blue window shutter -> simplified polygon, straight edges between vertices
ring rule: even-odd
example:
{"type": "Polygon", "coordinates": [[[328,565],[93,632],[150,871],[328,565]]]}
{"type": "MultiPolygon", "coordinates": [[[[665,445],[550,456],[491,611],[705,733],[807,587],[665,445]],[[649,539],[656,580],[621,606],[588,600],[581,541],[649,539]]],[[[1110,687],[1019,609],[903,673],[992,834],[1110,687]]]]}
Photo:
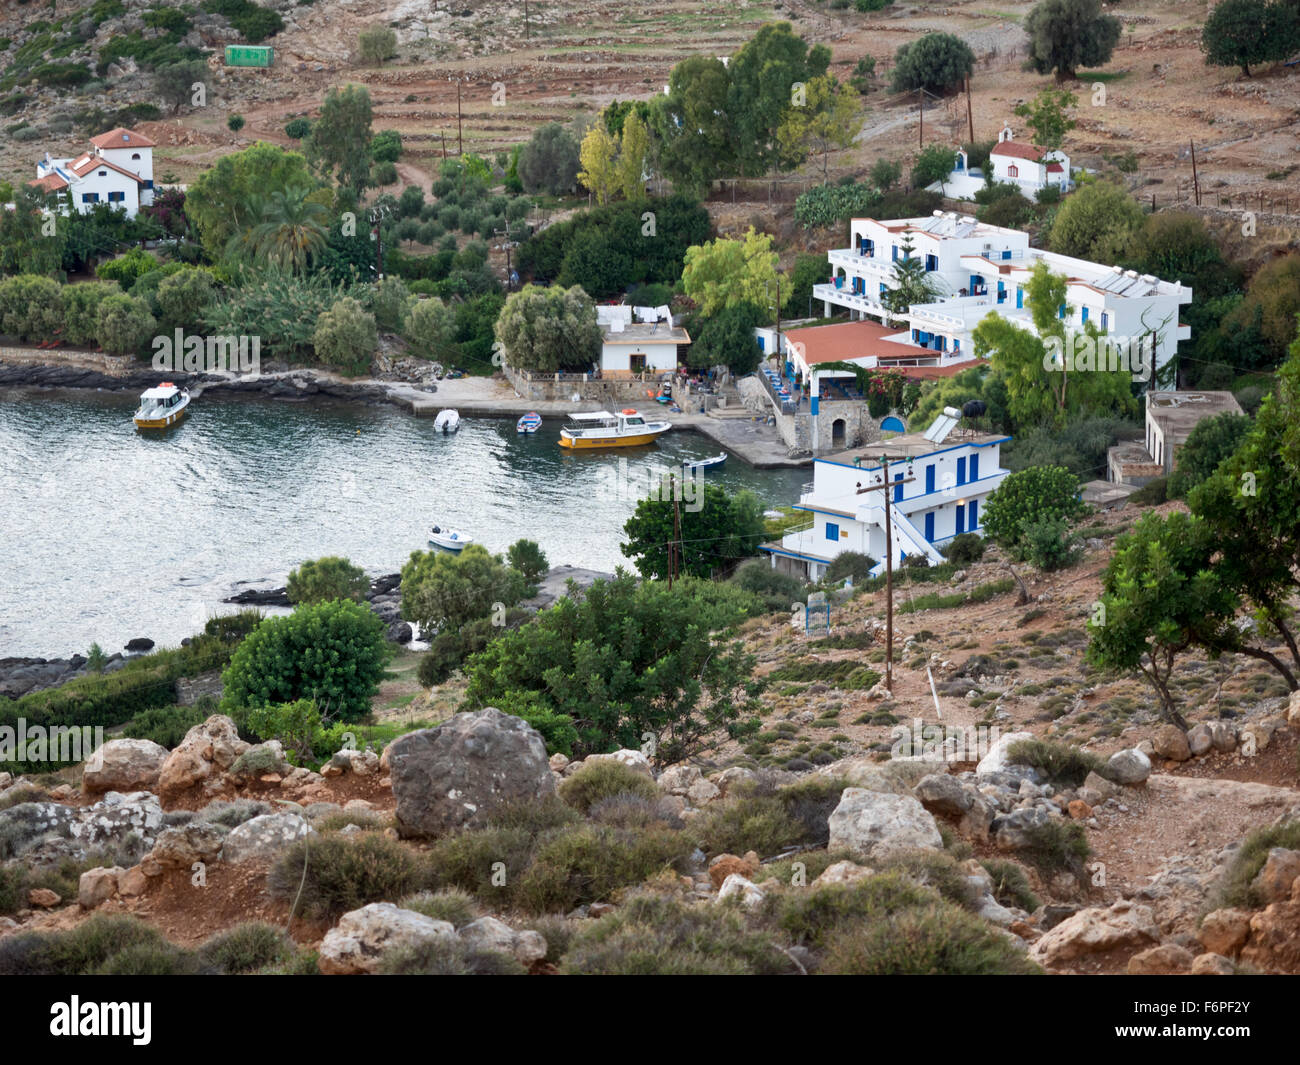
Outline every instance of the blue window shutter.
{"type": "Polygon", "coordinates": [[[966,483],[966,458],[962,457],[957,459],[956,472],[956,483],[959,485],[966,483]]]}
{"type": "Polygon", "coordinates": [[[761,351],[766,352],[765,342],[765,338],[761,335],[757,336],[758,345],[761,351]]]}
{"type": "Polygon", "coordinates": [[[956,534],[960,534],[965,531],[965,505],[957,505],[955,509],[956,516],[955,521],[955,530],[956,534]]]}
{"type": "Polygon", "coordinates": [[[972,500],[969,505],[969,528],[972,532],[978,527],[978,500],[972,500]]]}
{"type": "Polygon", "coordinates": [[[839,538],[839,528],[838,524],[828,522],[826,525],[826,539],[832,541],[838,542],[839,538]]]}
{"type": "Polygon", "coordinates": [[[903,498],[903,475],[901,472],[895,475],[894,498],[893,502],[900,502],[903,498]]]}
{"type": "Polygon", "coordinates": [[[891,246],[892,253],[891,257],[893,261],[897,261],[899,257],[898,251],[899,251],[897,244],[891,246]]]}
{"type": "Polygon", "coordinates": [[[969,468],[970,478],[971,481],[977,481],[979,478],[979,454],[973,454],[970,458],[969,468]]]}
{"type": "Polygon", "coordinates": [[[926,467],[925,482],[925,492],[928,494],[935,492],[936,476],[936,468],[934,464],[931,464],[926,467]]]}

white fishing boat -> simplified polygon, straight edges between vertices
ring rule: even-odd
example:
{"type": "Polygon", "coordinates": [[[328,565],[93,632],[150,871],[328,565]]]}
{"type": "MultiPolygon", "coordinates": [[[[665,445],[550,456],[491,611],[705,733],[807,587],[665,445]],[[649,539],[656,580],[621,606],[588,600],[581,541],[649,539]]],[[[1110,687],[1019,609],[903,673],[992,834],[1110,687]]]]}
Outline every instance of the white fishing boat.
{"type": "Polygon", "coordinates": [[[528,412],[519,418],[517,425],[517,431],[520,433],[535,433],[542,426],[542,417],[536,412],[528,412]]]}
{"type": "Polygon", "coordinates": [[[473,538],[457,531],[435,525],[430,530],[429,539],[430,543],[448,550],[457,551],[474,542],[473,538]]]}
{"type": "Polygon", "coordinates": [[[728,455],[725,451],[715,456],[696,460],[685,459],[682,463],[684,470],[689,471],[699,470],[703,471],[720,467],[726,462],[728,455]]]}
{"type": "Polygon", "coordinates": [[[136,428],[154,429],[171,427],[182,419],[190,402],[189,390],[182,389],[171,382],[163,382],[157,387],[148,389],[141,394],[139,407],[133,417],[136,428]]]}
{"type": "Polygon", "coordinates": [[[563,447],[574,449],[602,448],[650,444],[673,426],[666,421],[647,421],[640,412],[629,408],[615,414],[606,411],[572,414],[568,424],[561,431],[559,444],[563,447]]]}
{"type": "Polygon", "coordinates": [[[456,432],[459,427],[460,419],[458,412],[454,409],[444,409],[437,415],[434,425],[435,430],[444,433],[456,432]]]}

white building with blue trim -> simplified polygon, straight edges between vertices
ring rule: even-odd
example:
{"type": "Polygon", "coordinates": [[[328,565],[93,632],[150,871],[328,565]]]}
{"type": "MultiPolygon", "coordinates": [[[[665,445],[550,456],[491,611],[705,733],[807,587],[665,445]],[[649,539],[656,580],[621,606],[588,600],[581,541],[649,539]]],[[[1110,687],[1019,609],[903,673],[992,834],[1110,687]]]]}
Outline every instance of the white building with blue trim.
{"type": "Polygon", "coordinates": [[[898,566],[905,555],[924,555],[932,565],[944,561],[938,549],[963,531],[982,534],[981,517],[985,500],[1010,472],[1000,465],[1000,446],[1012,438],[959,427],[960,413],[949,407],[925,433],[905,434],[864,447],[831,454],[814,460],[814,476],[794,509],[808,512],[810,524],[760,548],[771,556],[773,567],[813,580],[821,579],[829,563],[839,554],[850,551],[866,554],[879,561],[875,572],[882,571],[886,555],[885,492],[889,491],[894,563],[898,566]],[[889,487],[885,485],[885,459],[889,465],[889,487]]]}

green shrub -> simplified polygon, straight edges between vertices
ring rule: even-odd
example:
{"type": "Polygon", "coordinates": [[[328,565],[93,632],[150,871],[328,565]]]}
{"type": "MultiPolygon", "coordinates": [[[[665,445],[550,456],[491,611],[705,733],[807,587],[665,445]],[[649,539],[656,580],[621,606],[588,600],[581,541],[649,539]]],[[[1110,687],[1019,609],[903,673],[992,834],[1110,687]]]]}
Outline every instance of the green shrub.
{"type": "Polygon", "coordinates": [[[942,551],[943,555],[951,562],[964,565],[968,565],[979,561],[983,556],[985,549],[984,539],[977,534],[968,532],[959,534],[950,541],[942,551]]]}
{"type": "Polygon", "coordinates": [[[529,584],[533,585],[545,577],[549,570],[547,557],[537,543],[526,539],[520,539],[510,546],[507,551],[507,560],[510,566],[521,573],[529,584]]]}
{"type": "Polygon", "coordinates": [[[668,829],[650,829],[623,831],[602,826],[577,825],[550,833],[539,840],[533,859],[518,885],[516,903],[527,912],[566,912],[581,904],[605,900],[618,888],[640,883],[666,868],[680,866],[694,847],[685,834],[668,829]]]}
{"type": "Polygon", "coordinates": [[[422,892],[404,899],[400,904],[402,908],[412,910],[434,919],[447,921],[459,929],[477,919],[481,915],[473,896],[463,890],[456,888],[449,888],[434,892],[422,892]]]}
{"type": "Polygon", "coordinates": [[[785,803],[776,795],[742,795],[711,803],[689,823],[689,833],[696,843],[709,854],[729,853],[742,854],[752,850],[763,856],[769,856],[801,841],[805,835],[805,829],[788,810],[785,803]]]}
{"type": "Polygon", "coordinates": [[[321,916],[343,913],[377,901],[388,901],[405,896],[422,887],[427,875],[419,858],[410,848],[378,834],[363,834],[354,836],[332,835],[302,839],[287,849],[268,874],[268,887],[273,895],[292,903],[302,886],[300,904],[304,913],[321,916]]]}
{"type": "Polygon", "coordinates": [[[390,953],[383,960],[380,970],[384,975],[523,975],[525,971],[522,965],[510,955],[498,952],[473,949],[459,940],[449,938],[424,941],[414,946],[390,953]]]}
{"type": "Polygon", "coordinates": [[[111,954],[90,972],[94,975],[107,976],[167,976],[196,975],[204,973],[206,968],[196,955],[164,940],[156,942],[141,942],[126,947],[111,954]]]}
{"type": "MultiPolygon", "coordinates": [[[[161,932],[133,916],[96,914],[73,929],[49,933],[29,932],[0,938],[0,975],[20,976],[51,975],[67,976],[88,975],[97,971],[116,954],[137,948],[164,950],[168,945],[161,932]]],[[[137,962],[140,955],[131,955],[137,962]]]]}
{"type": "Polygon", "coordinates": [[[1040,901],[1032,892],[1027,875],[1022,867],[1014,862],[997,859],[983,859],[980,863],[993,880],[993,895],[1002,906],[1017,907],[1031,913],[1039,907],[1040,901]]]}
{"type": "Polygon", "coordinates": [[[486,906],[497,909],[510,905],[512,893],[531,857],[535,837],[525,828],[489,827],[455,834],[433,841],[428,854],[433,888],[459,888],[471,894],[486,906]],[[504,884],[493,880],[497,862],[504,866],[504,884]]]}
{"type": "Polygon", "coordinates": [[[748,929],[740,916],[727,906],[692,907],[674,899],[639,894],[616,911],[581,929],[563,956],[561,971],[578,975],[766,975],[796,973],[797,966],[768,933],[748,929]]]}
{"type": "Polygon", "coordinates": [[[1281,824],[1261,827],[1250,832],[1240,844],[1216,886],[1213,897],[1215,901],[1210,908],[1233,907],[1248,909],[1260,909],[1267,903],[1254,886],[1254,881],[1263,867],[1272,848],[1300,849],[1300,820],[1290,820],[1281,824]]]}
{"type": "Polygon", "coordinates": [[[770,611],[788,611],[792,603],[801,602],[807,594],[805,584],[796,577],[773,569],[767,561],[755,559],[742,563],[731,577],[730,582],[760,598],[764,607],[770,611]]]}
{"type": "Polygon", "coordinates": [[[174,748],[182,741],[189,729],[201,723],[217,711],[215,701],[208,698],[189,706],[173,705],[147,710],[133,717],[122,730],[123,737],[147,739],[168,748],[174,748]]]}
{"type": "Polygon", "coordinates": [[[1084,874],[1084,863],[1091,853],[1083,827],[1076,822],[1054,818],[1041,825],[1032,826],[1024,831],[1029,843],[1019,854],[1042,872],[1050,874],[1061,871],[1070,871],[1082,880],[1084,874]]]}
{"type": "Polygon", "coordinates": [[[660,793],[656,783],[645,774],[612,759],[606,759],[593,762],[586,762],[575,772],[562,781],[558,790],[560,797],[567,803],[585,814],[598,802],[617,795],[633,795],[650,800],[657,799],[660,793]]]}
{"type": "Polygon", "coordinates": [[[1073,745],[1037,739],[1019,740],[1007,747],[1007,760],[1012,764],[1032,766],[1048,781],[1061,787],[1076,787],[1081,786],[1089,773],[1094,771],[1101,772],[1105,765],[1098,757],[1073,745]]]}
{"type": "Polygon", "coordinates": [[[370,583],[363,570],[342,557],[328,556],[302,563],[288,575],[286,592],[289,599],[294,604],[323,602],[333,599],[350,599],[361,602],[369,591],[370,583]]]}
{"type": "Polygon", "coordinates": [[[1168,477],[1158,477],[1151,480],[1129,496],[1127,501],[1131,504],[1141,506],[1158,506],[1164,504],[1167,500],[1168,477]]]}

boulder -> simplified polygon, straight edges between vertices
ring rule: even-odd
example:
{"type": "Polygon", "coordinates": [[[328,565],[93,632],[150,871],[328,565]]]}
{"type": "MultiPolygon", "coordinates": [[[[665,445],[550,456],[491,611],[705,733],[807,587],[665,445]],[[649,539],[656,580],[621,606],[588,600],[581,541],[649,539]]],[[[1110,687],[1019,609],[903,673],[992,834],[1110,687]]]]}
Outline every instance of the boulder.
{"type": "Polygon", "coordinates": [[[1030,948],[1030,957],[1046,967],[1056,967],[1087,955],[1105,952],[1118,948],[1138,948],[1160,943],[1160,935],[1150,907],[1134,904],[1128,900],[1118,900],[1108,908],[1093,907],[1078,912],[1057,924],[1030,948]]]}
{"type": "Polygon", "coordinates": [[[1295,726],[1300,726],[1300,690],[1290,692],[1290,694],[1286,719],[1288,724],[1295,726]]]}
{"type": "Polygon", "coordinates": [[[251,860],[271,861],[296,841],[316,832],[302,816],[295,813],[276,813],[261,815],[239,825],[226,836],[221,851],[221,860],[235,864],[251,860]]]}
{"type": "Polygon", "coordinates": [[[1135,748],[1120,751],[1111,756],[1107,763],[1107,774],[1113,782],[1126,786],[1135,786],[1145,783],[1151,773],[1151,762],[1147,755],[1135,748]]]}
{"type": "Polygon", "coordinates": [[[733,873],[726,878],[719,889],[715,900],[720,903],[733,897],[738,897],[745,908],[753,908],[761,904],[765,896],[761,888],[746,878],[737,873],[733,873]]]}
{"type": "Polygon", "coordinates": [[[169,754],[166,748],[148,739],[114,739],[103,744],[87,761],[83,770],[82,785],[86,794],[91,795],[111,791],[152,790],[157,787],[162,767],[169,754]]]}
{"type": "Polygon", "coordinates": [[[1091,792],[1096,798],[1096,802],[1088,797],[1089,804],[1095,806],[1109,798],[1114,798],[1122,795],[1122,788],[1115,783],[1101,776],[1094,771],[1089,771],[1084,783],[1079,792],[1080,796],[1084,797],[1084,792],[1091,792]]]}
{"type": "Polygon", "coordinates": [[[336,926],[325,935],[319,950],[318,967],[322,973],[347,975],[373,973],[378,970],[386,953],[434,941],[456,939],[455,927],[449,922],[434,919],[387,902],[371,904],[345,914],[336,926]]]}
{"type": "Polygon", "coordinates": [[[1213,744],[1211,731],[1205,723],[1198,723],[1187,734],[1190,754],[1195,758],[1206,754],[1212,749],[1213,744]]]}
{"type": "Polygon", "coordinates": [[[52,859],[67,857],[80,860],[97,848],[125,845],[135,837],[146,848],[151,846],[163,824],[163,813],[156,796],[148,792],[108,792],[98,801],[88,806],[77,808],[51,802],[22,803],[0,811],[0,839],[4,839],[10,856],[16,857],[39,851],[52,859]]]}
{"type": "Polygon", "coordinates": [[[27,896],[28,905],[33,908],[48,909],[58,906],[62,900],[56,892],[47,888],[35,888],[29,890],[27,896]]]}
{"type": "Polygon", "coordinates": [[[976,788],[965,786],[952,776],[945,773],[935,773],[922,778],[913,788],[913,794],[927,810],[934,814],[945,815],[957,819],[959,832],[966,837],[982,841],[987,840],[994,813],[994,806],[976,788]]]}
{"type": "Polygon", "coordinates": [[[1274,846],[1270,851],[1264,864],[1252,884],[1266,903],[1278,902],[1290,899],[1292,895],[1292,887],[1300,876],[1300,850],[1292,850],[1274,846]]]}
{"type": "Polygon", "coordinates": [[[1221,908],[1213,911],[1205,916],[1196,936],[1206,951],[1218,955],[1235,956],[1248,940],[1250,933],[1250,912],[1235,908],[1221,908]]]}
{"type": "Polygon", "coordinates": [[[1251,940],[1241,951],[1241,961],[1256,968],[1268,971],[1294,972],[1300,965],[1300,900],[1273,902],[1250,918],[1251,940]]]}
{"type": "Polygon", "coordinates": [[[942,839],[934,818],[915,797],[848,787],[842,794],[839,803],[829,818],[829,850],[845,849],[863,858],[885,858],[902,851],[920,848],[942,849],[942,839]]]}
{"type": "Polygon", "coordinates": [[[1191,975],[1203,975],[1226,976],[1235,974],[1235,966],[1230,959],[1215,953],[1204,953],[1193,959],[1190,969],[1191,975]]]}
{"type": "Polygon", "coordinates": [[[555,793],[555,783],[541,735],[525,721],[490,707],[477,712],[458,713],[440,727],[406,733],[392,743],[389,755],[398,829],[402,837],[437,837],[481,821],[487,812],[511,801],[533,801],[555,793]]]}
{"type": "Polygon", "coordinates": [[[1011,745],[1022,740],[1031,740],[1035,738],[1032,732],[1023,731],[1010,733],[1000,736],[976,766],[976,776],[981,777],[1006,769],[1010,763],[1007,758],[1007,753],[1011,745]]]}
{"type": "Polygon", "coordinates": [[[611,753],[589,755],[584,761],[588,763],[603,761],[615,761],[653,779],[653,772],[645,754],[638,750],[624,748],[611,753]]]}
{"type": "Polygon", "coordinates": [[[183,740],[168,756],[162,767],[158,783],[159,790],[165,795],[175,794],[197,786],[211,787],[220,785],[220,771],[229,768],[251,745],[239,739],[236,727],[232,719],[224,715],[214,715],[190,729],[183,740]]]}
{"type": "Polygon", "coordinates": [[[1000,850],[1013,851],[1031,846],[1035,830],[1042,828],[1052,821],[1052,816],[1045,808],[1032,806],[1013,811],[994,819],[991,827],[996,845],[1000,850]]]}
{"type": "Polygon", "coordinates": [[[79,879],[78,898],[80,906],[87,910],[94,909],[117,893],[119,877],[124,871],[120,866],[94,868],[83,873],[79,879]]]}
{"type": "Polygon", "coordinates": [[[358,776],[375,776],[379,771],[380,762],[379,755],[369,750],[361,750],[345,749],[337,752],[331,757],[328,766],[338,770],[343,773],[351,773],[358,776]]]}
{"type": "Polygon", "coordinates": [[[1092,807],[1081,799],[1076,798],[1067,804],[1067,810],[1069,817],[1073,820],[1084,820],[1092,816],[1093,812],[1092,807]]]}
{"type": "Polygon", "coordinates": [[[141,866],[146,875],[158,875],[168,868],[191,869],[196,862],[208,863],[216,861],[220,857],[226,832],[222,826],[209,822],[194,821],[187,824],[163,829],[159,834],[152,850],[141,862],[141,866]]]}
{"type": "Polygon", "coordinates": [[[1191,756],[1191,750],[1187,735],[1183,730],[1172,724],[1165,724],[1158,729],[1152,739],[1152,743],[1155,754],[1161,758],[1180,762],[1188,760],[1191,756]]]}
{"type": "Polygon", "coordinates": [[[716,777],[716,784],[724,797],[731,793],[732,789],[754,780],[757,776],[753,770],[742,767],[733,766],[724,770],[716,777]]]}
{"type": "Polygon", "coordinates": [[[874,875],[874,870],[850,861],[840,861],[828,866],[814,882],[815,885],[821,886],[837,884],[850,884],[870,876],[874,875]]]}
{"type": "Polygon", "coordinates": [[[722,792],[719,787],[705,778],[699,768],[686,765],[677,765],[664,770],[658,781],[659,786],[666,794],[678,796],[686,800],[690,805],[700,807],[722,796],[722,792]]]}
{"type": "Polygon", "coordinates": [[[1136,954],[1128,961],[1127,972],[1131,975],[1170,975],[1190,972],[1194,958],[1190,951],[1176,944],[1170,943],[1149,948],[1136,954]]]}
{"type": "Polygon", "coordinates": [[[124,650],[129,653],[143,653],[154,649],[155,643],[152,639],[139,637],[133,638],[124,646],[124,650]]]}
{"type": "Polygon", "coordinates": [[[517,931],[495,917],[487,916],[469,923],[458,931],[463,944],[478,950],[492,951],[512,956],[521,964],[527,967],[545,958],[547,951],[547,943],[543,936],[535,931],[517,931]]]}
{"type": "Polygon", "coordinates": [[[1221,753],[1231,753],[1237,748],[1237,732],[1235,726],[1229,722],[1221,721],[1216,721],[1209,724],[1211,743],[1214,750],[1221,753]]]}

